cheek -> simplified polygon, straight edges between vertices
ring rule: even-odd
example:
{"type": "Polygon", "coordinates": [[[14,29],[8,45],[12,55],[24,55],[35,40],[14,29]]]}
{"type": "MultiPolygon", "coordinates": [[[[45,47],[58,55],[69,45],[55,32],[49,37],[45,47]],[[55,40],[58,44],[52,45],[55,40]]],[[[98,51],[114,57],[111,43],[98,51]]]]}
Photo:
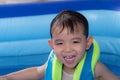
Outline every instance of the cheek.
{"type": "Polygon", "coordinates": [[[85,41],[82,47],[84,51],[88,48],[86,47],[88,47],[86,42],[85,41]]]}
{"type": "Polygon", "coordinates": [[[85,52],[85,49],[80,49],[82,50],[79,50],[78,54],[79,56],[83,56],[85,52]]]}
{"type": "Polygon", "coordinates": [[[54,52],[59,53],[63,50],[63,46],[59,46],[53,45],[53,48],[54,52]]]}
{"type": "Polygon", "coordinates": [[[86,43],[81,43],[80,45],[76,46],[76,50],[77,49],[81,51],[85,51],[86,47],[86,43]]]}
{"type": "Polygon", "coordinates": [[[84,55],[86,48],[85,46],[81,46],[83,47],[79,47],[77,50],[78,55],[77,53],[78,60],[79,59],[81,59],[84,55]]]}
{"type": "Polygon", "coordinates": [[[55,48],[53,50],[56,56],[59,56],[61,52],[60,48],[53,47],[55,48]]]}
{"type": "Polygon", "coordinates": [[[74,47],[75,51],[78,51],[76,52],[80,55],[84,55],[84,54],[86,50],[86,45],[83,45],[79,46],[75,48],[74,47]]]}
{"type": "Polygon", "coordinates": [[[63,52],[62,48],[56,47],[55,46],[53,50],[58,59],[61,59],[63,55],[63,52]]]}
{"type": "Polygon", "coordinates": [[[56,49],[54,52],[57,58],[61,61],[62,61],[62,55],[60,51],[56,51],[56,49]]]}

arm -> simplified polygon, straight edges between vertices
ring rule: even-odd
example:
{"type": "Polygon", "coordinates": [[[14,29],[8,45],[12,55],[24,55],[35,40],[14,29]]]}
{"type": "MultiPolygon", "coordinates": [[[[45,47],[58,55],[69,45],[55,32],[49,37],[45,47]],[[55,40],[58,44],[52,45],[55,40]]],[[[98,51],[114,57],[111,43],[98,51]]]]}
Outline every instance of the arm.
{"type": "Polygon", "coordinates": [[[44,73],[46,65],[45,63],[44,65],[43,65],[39,67],[33,67],[22,70],[15,72],[2,76],[2,78],[0,78],[0,80],[38,80],[42,79],[44,77],[44,73]],[[4,78],[5,79],[3,79],[3,78],[4,78]]]}
{"type": "Polygon", "coordinates": [[[99,61],[96,65],[95,72],[95,76],[98,78],[100,78],[100,80],[120,80],[120,78],[119,78],[116,76],[110,71],[104,66],[106,65],[104,65],[100,62],[99,61]]]}

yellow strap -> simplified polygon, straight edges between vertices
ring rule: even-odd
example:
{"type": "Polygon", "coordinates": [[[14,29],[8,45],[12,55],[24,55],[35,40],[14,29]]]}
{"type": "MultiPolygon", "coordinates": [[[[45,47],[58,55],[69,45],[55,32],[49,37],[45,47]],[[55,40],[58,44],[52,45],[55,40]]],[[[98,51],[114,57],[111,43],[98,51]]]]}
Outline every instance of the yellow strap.
{"type": "Polygon", "coordinates": [[[62,77],[62,63],[57,59],[55,55],[54,56],[53,64],[52,71],[52,80],[62,80],[61,77],[62,79],[61,75],[62,77]]]}
{"type": "Polygon", "coordinates": [[[92,72],[94,76],[94,71],[95,67],[100,55],[100,50],[98,44],[94,39],[93,41],[93,46],[94,46],[93,50],[92,61],[91,68],[92,66],[92,72]]]}
{"type": "MultiPolygon", "coordinates": [[[[62,77],[62,63],[55,57],[57,56],[54,56],[53,65],[52,71],[53,69],[52,74],[52,79],[55,80],[62,80],[61,77],[62,79],[61,75],[62,77]]],[[[77,66],[75,70],[75,72],[73,76],[73,80],[78,80],[80,77],[83,67],[86,57],[86,51],[84,56],[77,66]]]]}
{"type": "Polygon", "coordinates": [[[80,77],[83,67],[86,57],[86,51],[85,54],[81,61],[79,63],[76,68],[73,76],[73,80],[77,80],[81,78],[80,77]]]}

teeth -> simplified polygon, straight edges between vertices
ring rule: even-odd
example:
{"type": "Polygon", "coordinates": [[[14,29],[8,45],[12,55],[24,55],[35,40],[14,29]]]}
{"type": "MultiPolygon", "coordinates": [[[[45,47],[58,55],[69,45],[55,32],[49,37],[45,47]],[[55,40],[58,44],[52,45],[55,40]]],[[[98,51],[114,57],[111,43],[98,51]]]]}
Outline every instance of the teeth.
{"type": "Polygon", "coordinates": [[[63,58],[68,59],[69,59],[73,57],[74,56],[66,56],[63,58]]]}

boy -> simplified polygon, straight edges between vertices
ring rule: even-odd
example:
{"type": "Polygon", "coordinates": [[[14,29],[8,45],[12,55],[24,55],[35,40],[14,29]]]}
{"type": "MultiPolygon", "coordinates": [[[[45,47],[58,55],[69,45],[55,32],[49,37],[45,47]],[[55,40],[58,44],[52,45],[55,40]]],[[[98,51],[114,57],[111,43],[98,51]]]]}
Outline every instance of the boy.
{"type": "MultiPolygon", "coordinates": [[[[85,55],[85,52],[89,50],[89,49],[92,45],[93,39],[91,36],[88,36],[88,22],[86,18],[81,14],[77,12],[73,11],[69,11],[65,10],[67,11],[63,11],[56,16],[51,23],[50,33],[51,35],[51,40],[48,40],[48,42],[50,46],[53,50],[52,54],[54,55],[55,53],[55,57],[54,56],[52,60],[50,57],[49,61],[53,60],[54,62],[54,58],[56,58],[58,60],[58,64],[61,63],[62,64],[61,69],[62,67],[62,72],[57,76],[55,77],[59,77],[58,79],[54,78],[54,75],[50,73],[52,73],[53,72],[48,72],[49,70],[47,69],[53,69],[55,68],[48,68],[49,66],[50,65],[53,67],[53,65],[57,65],[57,64],[49,64],[48,62],[43,65],[44,66],[30,68],[17,72],[12,73],[4,76],[1,76],[0,80],[39,80],[45,77],[44,79],[47,80],[75,80],[74,77],[75,71],[80,62],[84,59],[85,55]],[[50,78],[46,76],[47,74],[51,74],[47,76],[49,76],[52,77],[50,78]],[[45,73],[46,70],[46,74],[45,73]]],[[[89,75],[87,78],[85,74],[85,77],[81,76],[78,78],[76,78],[76,80],[80,80],[83,77],[83,80],[92,80],[96,79],[103,80],[120,80],[120,79],[110,72],[101,62],[97,61],[95,65],[95,66],[93,74],[90,73],[90,77],[89,75]]],[[[91,71],[86,71],[86,74],[87,74],[91,71]]],[[[77,69],[78,73],[80,71],[79,68],[77,69]]],[[[57,70],[59,71],[60,64],[57,70]]],[[[55,74],[59,73],[60,72],[55,72],[55,74]]],[[[50,56],[51,58],[51,55],[50,56]]]]}

